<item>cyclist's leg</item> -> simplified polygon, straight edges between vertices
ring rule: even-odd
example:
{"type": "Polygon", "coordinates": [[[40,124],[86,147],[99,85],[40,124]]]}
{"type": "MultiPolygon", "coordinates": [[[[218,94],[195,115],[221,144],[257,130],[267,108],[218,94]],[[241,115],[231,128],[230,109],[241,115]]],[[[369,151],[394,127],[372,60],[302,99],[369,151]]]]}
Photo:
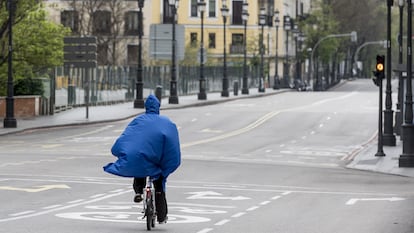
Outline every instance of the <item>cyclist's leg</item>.
{"type": "Polygon", "coordinates": [[[168,212],[167,200],[166,199],[165,192],[163,189],[163,182],[164,178],[161,176],[160,178],[155,181],[154,180],[155,193],[155,197],[157,214],[157,218],[158,222],[163,223],[167,220],[166,219],[168,212]]]}
{"type": "Polygon", "coordinates": [[[142,198],[143,190],[145,186],[146,182],[146,178],[139,178],[135,177],[133,181],[133,188],[135,192],[134,201],[138,203],[142,201],[142,198]]]}

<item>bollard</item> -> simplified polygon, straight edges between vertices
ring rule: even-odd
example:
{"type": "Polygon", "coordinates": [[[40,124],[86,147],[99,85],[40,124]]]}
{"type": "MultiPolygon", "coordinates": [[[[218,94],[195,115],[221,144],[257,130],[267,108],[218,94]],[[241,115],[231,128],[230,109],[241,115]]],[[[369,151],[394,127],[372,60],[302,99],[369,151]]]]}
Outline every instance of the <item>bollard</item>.
{"type": "Polygon", "coordinates": [[[234,95],[237,96],[238,94],[238,90],[239,86],[238,85],[238,81],[236,81],[235,80],[233,89],[234,91],[234,95]]]}
{"type": "Polygon", "coordinates": [[[162,87],[161,85],[157,85],[155,91],[155,95],[158,99],[161,105],[162,91],[162,87]]]}

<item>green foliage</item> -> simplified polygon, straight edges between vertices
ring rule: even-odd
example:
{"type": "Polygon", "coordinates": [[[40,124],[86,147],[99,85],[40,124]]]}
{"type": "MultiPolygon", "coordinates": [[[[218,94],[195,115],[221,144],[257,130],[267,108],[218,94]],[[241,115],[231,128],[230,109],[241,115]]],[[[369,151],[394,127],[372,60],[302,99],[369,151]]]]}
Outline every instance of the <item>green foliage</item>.
{"type": "Polygon", "coordinates": [[[44,91],[43,88],[43,84],[41,80],[40,79],[24,78],[17,80],[17,81],[14,86],[14,94],[17,95],[43,95],[44,91]]]}
{"type": "MultiPolygon", "coordinates": [[[[318,41],[322,38],[328,35],[333,34],[338,34],[338,23],[335,19],[331,6],[328,4],[323,4],[320,1],[320,9],[316,10],[304,20],[302,21],[300,26],[303,30],[307,38],[306,42],[306,47],[313,48],[318,41]]],[[[338,47],[340,43],[341,39],[329,39],[320,44],[315,52],[315,56],[319,57],[323,62],[329,61],[331,55],[338,47]]]]}
{"type": "MultiPolygon", "coordinates": [[[[13,30],[13,78],[15,83],[18,83],[18,80],[24,78],[31,78],[41,76],[49,71],[50,69],[63,63],[63,37],[70,34],[70,30],[47,20],[45,11],[37,1],[31,0],[23,0],[18,2],[14,19],[13,30]]],[[[8,54],[8,39],[8,31],[0,31],[0,84],[6,83],[8,71],[8,64],[7,60],[8,54]]],[[[6,25],[8,20],[8,14],[6,14],[0,8],[0,27],[6,25]]],[[[0,95],[5,95],[7,85],[0,85],[0,95]]],[[[0,4],[6,1],[0,0],[0,4]]],[[[28,94],[36,94],[34,93],[25,93],[28,94]]]]}

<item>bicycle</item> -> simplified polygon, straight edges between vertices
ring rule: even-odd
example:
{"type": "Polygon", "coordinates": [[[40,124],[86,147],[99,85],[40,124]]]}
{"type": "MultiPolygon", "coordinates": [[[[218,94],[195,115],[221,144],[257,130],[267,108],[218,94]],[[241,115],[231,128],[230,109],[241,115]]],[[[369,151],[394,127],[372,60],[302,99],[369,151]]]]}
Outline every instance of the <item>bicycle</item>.
{"type": "Polygon", "coordinates": [[[156,212],[155,205],[155,189],[153,183],[153,179],[147,175],[146,179],[146,183],[145,187],[143,191],[144,195],[143,207],[143,211],[144,215],[142,219],[146,218],[146,223],[147,229],[148,231],[152,230],[150,229],[155,227],[156,212]]]}

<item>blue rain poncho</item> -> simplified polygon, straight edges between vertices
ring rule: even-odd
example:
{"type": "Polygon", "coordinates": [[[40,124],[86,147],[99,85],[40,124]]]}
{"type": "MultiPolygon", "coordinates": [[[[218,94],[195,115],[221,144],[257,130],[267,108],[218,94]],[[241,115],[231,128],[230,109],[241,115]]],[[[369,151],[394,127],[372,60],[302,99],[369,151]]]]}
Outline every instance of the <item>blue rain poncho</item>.
{"type": "Polygon", "coordinates": [[[167,117],[159,115],[160,103],[154,95],[149,95],[145,102],[146,113],[136,117],[126,128],[113,145],[111,150],[112,154],[118,158],[116,162],[108,164],[104,167],[104,171],[116,175],[126,177],[143,177],[150,176],[157,179],[161,174],[165,179],[177,169],[180,164],[181,157],[179,137],[176,125],[167,117]]]}

